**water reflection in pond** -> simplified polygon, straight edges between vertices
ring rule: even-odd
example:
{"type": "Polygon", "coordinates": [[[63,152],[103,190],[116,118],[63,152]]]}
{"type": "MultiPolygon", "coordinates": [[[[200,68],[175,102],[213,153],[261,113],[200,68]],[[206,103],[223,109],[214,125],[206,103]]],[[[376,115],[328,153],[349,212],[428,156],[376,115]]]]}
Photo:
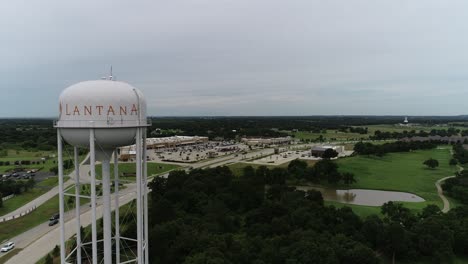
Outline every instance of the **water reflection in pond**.
{"type": "Polygon", "coordinates": [[[294,186],[298,190],[306,191],[311,190],[316,190],[321,192],[324,200],[330,201],[334,201],[342,203],[361,205],[376,206],[380,206],[389,201],[414,202],[422,202],[426,200],[414,194],[403,192],[388,191],[374,190],[358,189],[340,190],[329,188],[324,188],[308,186],[294,186]]]}

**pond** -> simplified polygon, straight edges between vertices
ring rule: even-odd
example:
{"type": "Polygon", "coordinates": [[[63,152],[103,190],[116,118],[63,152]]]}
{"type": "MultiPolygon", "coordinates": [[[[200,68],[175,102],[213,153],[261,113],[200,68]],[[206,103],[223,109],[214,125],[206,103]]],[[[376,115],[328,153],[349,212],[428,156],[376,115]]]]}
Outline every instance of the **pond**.
{"type": "Polygon", "coordinates": [[[426,201],[421,197],[411,193],[391,191],[374,190],[362,189],[357,189],[341,190],[330,188],[325,188],[309,186],[294,186],[298,190],[306,191],[311,190],[316,190],[321,192],[324,200],[329,201],[333,201],[343,203],[359,205],[376,206],[380,206],[387,202],[391,201],[410,202],[421,202],[426,201]]]}

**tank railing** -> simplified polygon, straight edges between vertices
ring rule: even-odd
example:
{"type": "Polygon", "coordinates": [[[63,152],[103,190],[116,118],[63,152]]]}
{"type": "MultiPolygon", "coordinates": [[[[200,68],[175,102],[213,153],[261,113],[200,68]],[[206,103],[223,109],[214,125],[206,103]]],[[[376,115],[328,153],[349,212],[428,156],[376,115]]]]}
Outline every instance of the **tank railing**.
{"type": "Polygon", "coordinates": [[[152,120],[148,118],[143,120],[134,119],[130,120],[126,119],[112,119],[90,120],[53,120],[53,126],[57,128],[62,127],[67,128],[65,127],[76,128],[88,128],[92,127],[101,128],[112,128],[127,127],[131,127],[152,126],[152,120]]]}

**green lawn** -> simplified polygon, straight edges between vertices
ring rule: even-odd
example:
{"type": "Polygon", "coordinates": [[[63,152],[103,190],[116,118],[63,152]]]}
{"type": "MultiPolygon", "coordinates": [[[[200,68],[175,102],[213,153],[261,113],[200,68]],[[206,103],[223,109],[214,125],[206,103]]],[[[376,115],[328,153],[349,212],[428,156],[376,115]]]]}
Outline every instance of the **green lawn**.
{"type": "Polygon", "coordinates": [[[451,157],[450,152],[450,146],[443,146],[433,150],[421,150],[408,153],[390,153],[381,158],[374,156],[357,156],[336,160],[339,166],[339,170],[343,172],[351,172],[355,174],[357,183],[353,184],[352,188],[391,190],[408,192],[416,194],[424,198],[427,201],[423,203],[405,203],[414,209],[420,209],[430,202],[442,207],[442,202],[437,193],[435,183],[438,179],[452,175],[458,169],[454,166],[448,166],[451,157]],[[439,161],[440,166],[435,169],[428,169],[422,163],[429,158],[433,158],[439,161]]]}
{"type": "MultiPolygon", "coordinates": [[[[40,182],[36,184],[36,187],[12,198],[7,200],[3,202],[3,206],[0,210],[0,216],[4,215],[15,210],[33,200],[53,188],[53,187],[58,185],[58,177],[49,177],[49,178],[40,182]]],[[[68,178],[67,176],[65,182],[68,178]]]]}
{"type": "Polygon", "coordinates": [[[14,249],[10,251],[4,255],[0,258],[0,264],[4,264],[5,263],[11,258],[20,252],[21,250],[17,248],[14,248],[14,249]]]}
{"type": "Polygon", "coordinates": [[[18,235],[42,223],[47,221],[52,214],[58,213],[59,205],[58,194],[37,208],[36,210],[27,215],[17,219],[8,221],[6,222],[0,223],[0,241],[3,241],[9,239],[18,235]]]}
{"type": "Polygon", "coordinates": [[[0,216],[2,216],[8,213],[13,211],[27,203],[33,200],[39,196],[47,192],[47,189],[37,188],[33,188],[33,189],[23,193],[3,202],[3,207],[0,208],[0,216]]]}

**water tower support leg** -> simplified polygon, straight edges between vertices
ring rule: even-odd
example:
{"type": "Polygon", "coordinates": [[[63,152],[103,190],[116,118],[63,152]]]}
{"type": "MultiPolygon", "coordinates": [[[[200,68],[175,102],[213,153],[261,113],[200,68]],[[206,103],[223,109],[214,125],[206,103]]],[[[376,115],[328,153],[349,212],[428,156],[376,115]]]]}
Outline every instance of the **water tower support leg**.
{"type": "Polygon", "coordinates": [[[120,263],[120,234],[119,203],[119,188],[118,167],[118,155],[117,148],[114,152],[114,185],[115,191],[114,189],[115,195],[115,236],[116,258],[116,262],[114,263],[120,263]]]}
{"type": "Polygon", "coordinates": [[[147,153],[146,136],[147,136],[146,132],[146,128],[147,127],[143,128],[143,151],[144,155],[142,156],[144,157],[143,164],[143,193],[144,201],[143,199],[144,205],[144,228],[145,250],[145,262],[143,262],[147,264],[149,263],[149,259],[148,228],[148,199],[147,194],[148,196],[147,177],[147,153]]]}
{"type": "Polygon", "coordinates": [[[75,175],[75,203],[76,209],[75,207],[76,229],[76,245],[77,249],[76,258],[76,262],[77,264],[81,264],[81,233],[80,212],[80,178],[80,170],[79,158],[79,154],[78,147],[74,146],[74,153],[75,175]]]}
{"type": "Polygon", "coordinates": [[[64,227],[65,229],[64,222],[64,193],[63,170],[63,160],[62,139],[60,129],[57,129],[57,134],[58,156],[58,169],[59,191],[59,212],[60,216],[59,220],[60,224],[60,249],[61,263],[64,264],[66,259],[65,250],[65,232],[64,227]]]}
{"type": "Polygon", "coordinates": [[[110,179],[110,160],[111,159],[107,158],[102,161],[102,179],[103,201],[103,228],[104,258],[104,264],[112,264],[112,237],[111,214],[110,179]]]}
{"type": "Polygon", "coordinates": [[[137,263],[143,264],[142,237],[142,208],[141,204],[142,196],[141,184],[142,172],[142,135],[141,128],[139,127],[137,128],[136,143],[136,176],[137,198],[137,255],[137,263]]]}
{"type": "Polygon", "coordinates": [[[92,223],[91,221],[92,229],[92,263],[97,264],[97,225],[96,220],[97,222],[96,215],[96,184],[95,161],[95,141],[94,128],[90,128],[90,162],[91,184],[91,196],[92,218],[92,223]]]}

